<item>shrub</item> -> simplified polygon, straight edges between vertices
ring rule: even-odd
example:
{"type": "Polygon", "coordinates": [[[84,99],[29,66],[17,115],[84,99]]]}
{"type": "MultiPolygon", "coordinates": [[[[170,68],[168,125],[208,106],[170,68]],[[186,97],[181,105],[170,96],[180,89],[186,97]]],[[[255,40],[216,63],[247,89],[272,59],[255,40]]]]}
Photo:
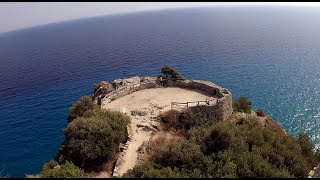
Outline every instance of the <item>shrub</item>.
{"type": "Polygon", "coordinates": [[[220,151],[224,151],[228,149],[236,143],[236,135],[234,129],[234,128],[229,122],[227,123],[219,123],[214,127],[209,135],[204,140],[206,147],[206,154],[210,154],[217,153],[220,151]]]}
{"type": "Polygon", "coordinates": [[[251,109],[251,107],[252,103],[245,97],[241,96],[233,103],[233,106],[234,110],[239,112],[250,113],[251,109]]]}
{"type": "Polygon", "coordinates": [[[182,129],[183,125],[179,121],[180,112],[176,110],[170,110],[164,113],[165,114],[160,115],[161,122],[164,123],[164,127],[168,130],[172,128],[177,129],[182,129]]]}
{"type": "Polygon", "coordinates": [[[317,159],[314,158],[313,155],[314,146],[311,141],[308,135],[304,133],[299,133],[299,136],[297,142],[300,144],[301,148],[301,152],[304,156],[309,162],[317,163],[317,159]]]}
{"type": "Polygon", "coordinates": [[[130,121],[130,117],[123,114],[123,113],[106,110],[107,111],[99,110],[95,110],[91,117],[79,117],[70,123],[64,131],[65,137],[65,142],[62,147],[60,159],[65,160],[70,160],[76,165],[82,168],[86,168],[93,164],[98,164],[103,162],[103,161],[112,159],[116,153],[118,147],[120,143],[126,141],[128,136],[126,126],[130,121]]]}
{"type": "Polygon", "coordinates": [[[180,171],[176,169],[172,169],[169,167],[157,167],[157,165],[153,163],[145,163],[147,164],[139,165],[137,166],[133,169],[128,170],[122,177],[127,178],[204,178],[205,176],[197,169],[192,170],[188,172],[184,171],[180,172],[180,171]]]}
{"type": "Polygon", "coordinates": [[[207,167],[211,166],[211,162],[209,157],[207,157],[201,152],[201,148],[200,145],[184,140],[179,140],[170,143],[167,145],[166,150],[162,152],[159,156],[155,158],[154,162],[157,164],[161,165],[163,167],[169,167],[172,169],[176,169],[180,172],[191,172],[195,169],[199,169],[202,173],[207,171],[207,167]]]}
{"type": "Polygon", "coordinates": [[[229,177],[241,178],[264,177],[274,178],[293,177],[307,177],[310,170],[317,165],[319,155],[319,151],[313,153],[313,146],[306,134],[300,134],[298,139],[293,138],[282,131],[274,131],[271,129],[253,125],[250,121],[243,119],[242,123],[236,123],[228,121],[216,121],[218,122],[203,121],[203,125],[194,126],[187,132],[187,139],[175,142],[170,144],[155,158],[148,167],[139,166],[128,172],[127,177],[212,177],[216,178],[229,177]],[[170,172],[165,176],[163,171],[170,172]]]}
{"type": "Polygon", "coordinates": [[[86,111],[91,111],[97,108],[97,107],[94,103],[91,97],[89,96],[83,96],[75,103],[70,107],[69,112],[68,122],[70,122],[74,120],[75,118],[83,116],[86,111]]]}
{"type": "Polygon", "coordinates": [[[174,69],[166,65],[165,66],[161,68],[161,72],[167,77],[165,78],[170,78],[185,79],[178,73],[180,72],[178,72],[174,69]]]}
{"type": "Polygon", "coordinates": [[[149,162],[159,155],[163,150],[164,149],[164,145],[166,144],[171,140],[164,135],[160,136],[154,139],[149,139],[151,140],[146,143],[144,143],[139,147],[138,151],[144,151],[144,155],[142,159],[141,158],[142,162],[149,162]]]}
{"type": "Polygon", "coordinates": [[[196,118],[197,118],[195,113],[190,109],[188,109],[180,113],[179,120],[183,125],[185,129],[189,129],[195,125],[196,123],[196,118]]]}
{"type": "Polygon", "coordinates": [[[181,112],[180,112],[176,110],[170,110],[161,115],[160,116],[161,121],[166,129],[168,130],[173,129],[180,131],[185,131],[189,129],[195,125],[196,123],[197,117],[195,113],[190,109],[188,109],[181,112]]]}
{"type": "Polygon", "coordinates": [[[316,158],[308,141],[304,136],[300,142],[304,143],[306,148],[301,148],[301,145],[293,137],[289,136],[282,132],[276,132],[270,129],[257,126],[253,128],[250,124],[246,123],[239,125],[228,122],[219,122],[213,129],[210,135],[205,138],[204,137],[205,153],[213,157],[214,162],[222,162],[222,164],[215,164],[213,172],[213,177],[223,177],[225,173],[217,173],[224,165],[225,163],[232,162],[237,166],[237,170],[236,177],[285,177],[306,177],[310,169],[318,163],[314,161],[316,158]],[[304,153],[301,149],[305,149],[304,153]]]}
{"type": "Polygon", "coordinates": [[[248,118],[242,117],[240,117],[240,119],[236,121],[236,124],[239,125],[247,124],[252,126],[253,125],[253,121],[248,118]]]}
{"type": "Polygon", "coordinates": [[[213,121],[211,120],[216,119],[216,112],[212,110],[212,107],[210,106],[205,106],[202,105],[198,106],[194,106],[189,108],[190,112],[191,110],[193,114],[193,117],[197,120],[195,120],[198,125],[198,122],[203,123],[207,121],[213,121]]]}
{"type": "Polygon", "coordinates": [[[73,164],[72,162],[66,161],[65,164],[61,165],[61,167],[60,168],[52,169],[48,169],[48,167],[43,167],[43,169],[39,174],[41,178],[83,178],[87,177],[87,176],[84,171],[73,164]]]}
{"type": "Polygon", "coordinates": [[[42,168],[43,171],[47,170],[52,169],[56,166],[59,165],[57,164],[59,163],[54,160],[50,160],[50,161],[44,164],[42,168]]]}
{"type": "Polygon", "coordinates": [[[154,164],[148,163],[146,164],[145,164],[137,166],[133,169],[128,170],[122,177],[127,178],[178,178],[187,177],[185,176],[184,176],[179,173],[175,172],[170,168],[169,167],[163,168],[156,168],[155,169],[154,164]]]}

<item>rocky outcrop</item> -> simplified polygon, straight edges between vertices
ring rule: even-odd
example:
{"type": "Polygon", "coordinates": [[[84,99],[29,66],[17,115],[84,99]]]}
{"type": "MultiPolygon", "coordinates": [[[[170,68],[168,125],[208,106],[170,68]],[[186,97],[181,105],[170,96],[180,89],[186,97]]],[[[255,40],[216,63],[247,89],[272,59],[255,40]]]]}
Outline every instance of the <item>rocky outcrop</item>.
{"type": "MultiPolygon", "coordinates": [[[[152,132],[156,132],[159,124],[158,119],[156,118],[160,111],[165,107],[170,107],[170,103],[163,107],[152,102],[147,107],[128,110],[128,114],[132,119],[132,123],[128,129],[129,138],[126,145],[120,146],[120,151],[119,156],[113,171],[113,176],[120,176],[129,169],[140,163],[142,160],[143,153],[137,151],[141,145],[149,141],[152,132]]],[[[228,90],[220,87],[211,82],[198,80],[164,79],[164,87],[176,87],[195,90],[214,96],[214,102],[209,102],[204,106],[197,106],[197,108],[201,108],[201,111],[205,111],[210,119],[227,120],[232,113],[232,95],[228,90]]],[[[130,78],[113,80],[111,83],[105,81],[101,82],[94,95],[95,101],[102,107],[106,107],[112,103],[110,102],[140,90],[162,87],[160,85],[160,80],[156,77],[140,77],[136,76],[130,78]]]]}
{"type": "Polygon", "coordinates": [[[320,178],[320,164],[319,162],[318,166],[314,167],[313,170],[310,171],[308,177],[309,178],[320,178]]]}
{"type": "Polygon", "coordinates": [[[103,94],[107,94],[114,90],[113,86],[111,85],[113,84],[111,84],[106,81],[103,81],[99,83],[99,88],[95,91],[94,96],[98,97],[99,96],[103,94]]]}
{"type": "MultiPolygon", "coordinates": [[[[136,76],[131,78],[121,79],[117,79],[109,83],[105,81],[101,82],[99,87],[94,95],[97,104],[102,105],[110,103],[110,102],[129,94],[133,93],[133,92],[145,89],[160,87],[160,80],[156,77],[140,77],[136,76]]],[[[182,88],[199,90],[214,96],[218,97],[217,103],[211,108],[215,113],[215,119],[225,120],[231,115],[233,111],[232,106],[232,94],[226,89],[216,85],[211,82],[200,80],[190,80],[168,79],[164,80],[165,87],[178,87],[182,88]]]]}

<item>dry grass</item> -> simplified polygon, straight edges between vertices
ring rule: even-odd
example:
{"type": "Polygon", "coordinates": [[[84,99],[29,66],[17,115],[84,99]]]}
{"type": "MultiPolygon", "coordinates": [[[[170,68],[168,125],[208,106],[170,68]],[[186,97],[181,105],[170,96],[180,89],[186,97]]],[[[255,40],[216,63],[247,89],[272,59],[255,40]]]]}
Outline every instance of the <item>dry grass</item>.
{"type": "Polygon", "coordinates": [[[159,115],[160,121],[161,119],[161,124],[166,131],[172,131],[181,136],[181,135],[185,135],[188,129],[189,129],[194,125],[196,120],[196,116],[195,112],[191,109],[187,109],[183,111],[171,110],[167,111],[159,115]]]}
{"type": "Polygon", "coordinates": [[[140,164],[153,161],[154,159],[158,155],[164,150],[165,146],[166,145],[173,140],[175,140],[181,138],[182,136],[173,131],[161,131],[152,135],[152,136],[148,142],[141,145],[138,150],[142,155],[142,157],[140,163],[140,164]]]}
{"type": "Polygon", "coordinates": [[[165,113],[159,115],[160,118],[163,126],[165,130],[169,131],[174,129],[176,130],[181,129],[183,128],[183,124],[180,122],[179,121],[180,112],[176,110],[170,110],[166,112],[163,112],[165,113]]]}

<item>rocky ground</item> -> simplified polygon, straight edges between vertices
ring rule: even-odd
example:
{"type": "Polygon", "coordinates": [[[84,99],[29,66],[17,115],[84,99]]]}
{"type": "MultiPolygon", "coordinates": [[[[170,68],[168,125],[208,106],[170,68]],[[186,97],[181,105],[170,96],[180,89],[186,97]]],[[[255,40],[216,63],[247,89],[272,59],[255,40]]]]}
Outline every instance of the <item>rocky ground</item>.
{"type": "Polygon", "coordinates": [[[320,164],[319,162],[318,166],[314,167],[313,170],[310,171],[308,177],[309,178],[320,178],[320,164]]]}

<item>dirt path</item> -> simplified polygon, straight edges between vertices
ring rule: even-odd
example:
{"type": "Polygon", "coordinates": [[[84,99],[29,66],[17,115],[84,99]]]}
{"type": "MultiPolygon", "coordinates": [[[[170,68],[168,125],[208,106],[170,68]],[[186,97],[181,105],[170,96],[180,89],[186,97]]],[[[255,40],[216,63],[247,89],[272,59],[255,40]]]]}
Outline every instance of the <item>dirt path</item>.
{"type": "Polygon", "coordinates": [[[156,119],[156,117],[159,113],[167,111],[171,109],[171,102],[203,101],[210,99],[215,99],[212,96],[201,92],[200,91],[177,88],[159,88],[147,89],[139,91],[133,93],[111,102],[102,107],[103,109],[108,108],[108,109],[120,111],[130,116],[132,121],[128,128],[129,130],[129,140],[127,143],[127,147],[118,160],[116,167],[113,174],[115,176],[121,176],[128,170],[133,168],[138,162],[138,148],[142,145],[144,141],[148,141],[151,136],[152,131],[157,131],[157,127],[159,124],[156,119]]]}

